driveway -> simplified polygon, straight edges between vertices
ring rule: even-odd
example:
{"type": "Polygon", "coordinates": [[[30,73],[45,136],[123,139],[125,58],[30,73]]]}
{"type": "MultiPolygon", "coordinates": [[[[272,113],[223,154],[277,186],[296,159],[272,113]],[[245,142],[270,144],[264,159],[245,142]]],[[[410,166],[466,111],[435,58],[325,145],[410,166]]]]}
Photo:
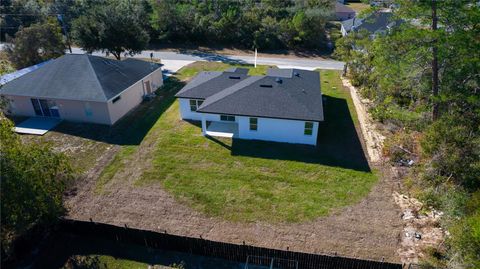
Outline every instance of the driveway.
{"type": "MultiPolygon", "coordinates": [[[[153,57],[161,59],[163,63],[173,64],[173,67],[179,66],[183,63],[197,61],[218,61],[228,63],[254,64],[254,56],[223,55],[194,51],[196,52],[184,52],[158,51],[146,50],[133,56],[135,58],[150,58],[150,54],[153,53],[153,57]]],[[[319,68],[320,69],[324,69],[343,70],[344,62],[329,60],[318,60],[298,58],[261,57],[257,57],[257,64],[266,65],[275,65],[281,68],[294,68],[312,70],[319,68]]],[[[73,53],[84,53],[83,49],[77,48],[72,48],[73,53]]],[[[101,52],[93,52],[94,55],[104,56],[105,54],[101,52]]],[[[169,66],[165,66],[164,69],[169,69],[169,66]]]]}

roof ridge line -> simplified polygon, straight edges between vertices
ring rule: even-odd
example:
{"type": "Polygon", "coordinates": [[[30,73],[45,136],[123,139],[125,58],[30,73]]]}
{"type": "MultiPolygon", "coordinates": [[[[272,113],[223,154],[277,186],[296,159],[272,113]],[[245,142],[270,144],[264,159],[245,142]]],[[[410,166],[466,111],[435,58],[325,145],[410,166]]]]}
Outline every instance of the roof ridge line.
{"type": "Polygon", "coordinates": [[[109,100],[105,94],[105,92],[102,84],[101,84],[97,74],[94,67],[93,66],[90,60],[90,55],[88,54],[83,54],[86,55],[88,64],[93,72],[94,75],[96,79],[95,79],[98,85],[100,86],[101,92],[105,100],[103,101],[107,101],[109,100]]]}
{"type": "Polygon", "coordinates": [[[198,72],[193,79],[191,79],[180,91],[176,93],[176,95],[181,93],[183,94],[192,90],[216,78],[223,74],[225,72],[220,71],[210,71],[204,70],[199,72],[198,72]],[[182,89],[188,86],[188,83],[189,83],[196,79],[200,74],[204,73],[216,73],[218,72],[218,75],[210,78],[207,80],[193,87],[186,89],[183,92],[182,89]]]}
{"type": "Polygon", "coordinates": [[[248,76],[248,77],[241,81],[227,88],[226,88],[219,92],[205,99],[204,103],[198,108],[200,109],[205,108],[223,99],[240,90],[244,88],[265,77],[267,76],[248,76]],[[212,98],[212,99],[223,93],[228,90],[232,90],[232,92],[220,98],[209,103],[208,104],[208,99],[212,98]],[[248,80],[253,80],[248,83],[249,84],[244,85],[240,88],[233,90],[234,87],[241,83],[243,83],[248,80]]]}

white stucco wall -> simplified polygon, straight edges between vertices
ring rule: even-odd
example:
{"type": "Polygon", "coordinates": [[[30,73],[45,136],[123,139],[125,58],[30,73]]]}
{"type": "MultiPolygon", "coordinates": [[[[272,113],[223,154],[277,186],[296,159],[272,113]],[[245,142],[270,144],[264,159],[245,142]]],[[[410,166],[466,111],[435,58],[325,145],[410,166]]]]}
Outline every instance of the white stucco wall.
{"type": "Polygon", "coordinates": [[[190,105],[189,100],[191,99],[182,98],[178,98],[180,109],[181,118],[184,120],[194,120],[201,121],[202,119],[202,115],[204,116],[207,121],[220,121],[220,116],[215,114],[199,113],[190,110],[190,105]]]}
{"type": "Polygon", "coordinates": [[[281,142],[303,144],[316,145],[318,130],[318,122],[313,122],[313,130],[312,135],[304,135],[305,121],[290,120],[282,119],[258,118],[257,131],[251,131],[249,128],[249,117],[237,116],[236,121],[238,122],[239,138],[244,139],[251,139],[281,142]]]}
{"type": "MultiPolygon", "coordinates": [[[[312,135],[304,135],[305,121],[265,118],[258,118],[257,131],[250,131],[249,117],[241,116],[235,116],[235,121],[238,125],[238,138],[243,139],[272,141],[279,142],[303,144],[316,145],[318,132],[318,122],[313,122],[313,126],[312,135]]],[[[202,113],[193,112],[190,109],[189,99],[181,98],[177,98],[180,106],[181,119],[186,120],[196,120],[201,121],[203,115],[206,121],[220,121],[220,115],[216,114],[202,113]]]]}
{"type": "Polygon", "coordinates": [[[344,26],[342,24],[341,26],[341,30],[342,36],[346,36],[348,34],[344,26]]]}
{"type": "Polygon", "coordinates": [[[112,100],[108,101],[108,108],[110,116],[110,124],[114,124],[126,114],[141,103],[143,99],[143,96],[147,93],[144,84],[145,82],[149,81],[151,86],[152,93],[156,91],[159,87],[163,85],[163,79],[161,69],[159,68],[141,80],[131,86],[116,96],[121,96],[121,99],[114,103],[113,104],[112,100]]]}
{"type": "MultiPolygon", "coordinates": [[[[108,112],[108,108],[106,103],[98,102],[91,102],[57,99],[47,99],[49,100],[54,100],[59,109],[60,118],[65,120],[81,122],[88,122],[102,124],[110,124],[110,118],[108,112]],[[91,113],[87,114],[86,111],[86,106],[89,106],[91,113]]],[[[13,115],[24,116],[36,116],[31,102],[31,98],[35,98],[37,97],[14,96],[4,96],[11,101],[9,107],[13,115]]]]}
{"type": "MultiPolygon", "coordinates": [[[[59,109],[60,118],[65,120],[81,122],[88,122],[102,124],[112,125],[131,110],[141,103],[144,95],[144,82],[149,81],[151,85],[152,92],[156,91],[159,87],[163,85],[163,76],[160,68],[159,68],[121,93],[121,99],[113,104],[111,100],[107,102],[83,101],[37,97],[42,99],[53,100],[57,105],[59,109]],[[87,113],[88,109],[91,113],[87,113]]],[[[31,98],[38,98],[36,97],[16,96],[6,95],[4,96],[11,101],[9,107],[13,115],[24,116],[36,116],[31,102],[31,98]]]]}

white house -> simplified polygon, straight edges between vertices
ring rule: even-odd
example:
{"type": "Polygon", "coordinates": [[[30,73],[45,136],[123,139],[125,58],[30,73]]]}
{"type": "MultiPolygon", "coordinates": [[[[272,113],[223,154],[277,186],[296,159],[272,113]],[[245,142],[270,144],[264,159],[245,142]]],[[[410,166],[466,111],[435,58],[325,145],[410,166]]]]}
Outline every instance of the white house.
{"type": "Polygon", "coordinates": [[[320,88],[320,77],[319,72],[293,69],[270,69],[266,76],[249,76],[247,69],[237,68],[222,72],[201,72],[195,78],[176,94],[180,105],[181,119],[201,121],[203,135],[292,143],[316,145],[319,122],[324,120],[323,114],[322,95],[320,88]]]}
{"type": "Polygon", "coordinates": [[[121,61],[84,54],[68,54],[48,62],[39,68],[9,82],[0,89],[0,95],[8,100],[7,112],[12,115],[25,116],[51,117],[74,121],[87,122],[112,125],[134,108],[141,103],[145,96],[152,93],[163,84],[163,79],[160,65],[135,59],[128,59],[121,61]]]}

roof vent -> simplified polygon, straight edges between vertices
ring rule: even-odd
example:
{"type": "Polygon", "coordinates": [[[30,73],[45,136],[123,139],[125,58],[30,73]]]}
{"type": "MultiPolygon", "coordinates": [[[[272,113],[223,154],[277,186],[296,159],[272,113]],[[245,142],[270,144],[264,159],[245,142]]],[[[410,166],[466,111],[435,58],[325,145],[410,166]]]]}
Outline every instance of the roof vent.
{"type": "Polygon", "coordinates": [[[277,83],[281,84],[282,83],[282,79],[277,77],[275,80],[277,83]]]}
{"type": "Polygon", "coordinates": [[[300,77],[300,74],[298,72],[294,72],[294,76],[299,77],[300,77]]]}
{"type": "Polygon", "coordinates": [[[261,84],[260,87],[268,88],[272,88],[274,86],[270,84],[261,84]]]}
{"type": "Polygon", "coordinates": [[[229,76],[229,79],[240,79],[240,77],[238,76],[229,76]]]}

